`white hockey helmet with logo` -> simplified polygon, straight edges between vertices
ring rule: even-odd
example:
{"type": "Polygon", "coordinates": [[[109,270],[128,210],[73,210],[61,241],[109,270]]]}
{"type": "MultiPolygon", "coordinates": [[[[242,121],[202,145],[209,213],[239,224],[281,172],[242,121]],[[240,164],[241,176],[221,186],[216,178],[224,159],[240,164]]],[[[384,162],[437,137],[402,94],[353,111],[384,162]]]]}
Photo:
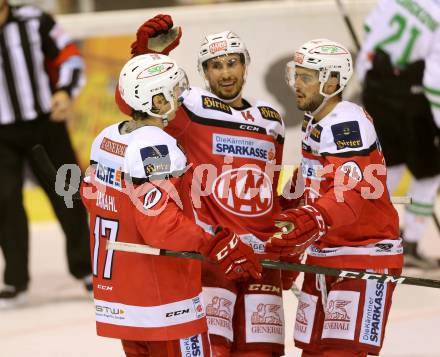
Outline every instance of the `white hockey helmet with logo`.
{"type": "Polygon", "coordinates": [[[344,89],[353,74],[353,63],[351,54],[346,47],[339,43],[326,39],[316,39],[307,42],[298,48],[294,55],[294,60],[287,63],[286,70],[286,79],[289,86],[294,87],[295,79],[295,66],[316,70],[319,72],[320,94],[327,98],[333,97],[344,89]],[[337,73],[339,77],[339,86],[338,90],[331,94],[324,94],[323,89],[324,85],[333,73],[337,73]]]}
{"type": "Polygon", "coordinates": [[[151,116],[166,119],[168,114],[176,109],[175,104],[176,94],[178,96],[189,87],[187,77],[185,71],[179,67],[175,60],[167,56],[160,54],[145,54],[133,58],[126,63],[120,72],[119,81],[119,89],[122,99],[135,111],[146,113],[151,116]],[[161,114],[156,113],[153,109],[153,97],[158,94],[163,94],[167,101],[171,104],[171,108],[167,113],[161,114]]]}
{"type": "Polygon", "coordinates": [[[250,57],[245,44],[239,36],[233,32],[229,31],[222,32],[208,35],[202,41],[198,57],[198,69],[200,74],[204,77],[204,64],[209,60],[216,57],[236,53],[242,55],[244,58],[245,67],[250,64],[250,57]]]}

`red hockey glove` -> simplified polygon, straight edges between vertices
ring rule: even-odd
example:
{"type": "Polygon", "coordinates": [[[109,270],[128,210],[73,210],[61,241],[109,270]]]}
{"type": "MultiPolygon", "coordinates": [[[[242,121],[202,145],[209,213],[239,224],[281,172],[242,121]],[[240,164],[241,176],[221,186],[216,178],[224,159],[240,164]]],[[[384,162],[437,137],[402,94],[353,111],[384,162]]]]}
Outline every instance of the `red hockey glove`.
{"type": "Polygon", "coordinates": [[[173,28],[173,22],[171,16],[160,14],[142,24],[137,30],[136,39],[131,45],[131,53],[133,57],[138,55],[150,53],[160,53],[166,55],[168,55],[171,50],[178,46],[182,35],[182,31],[180,27],[173,28]]]}
{"type": "MultiPolygon", "coordinates": [[[[281,277],[283,290],[290,290],[298,276],[299,276],[300,272],[288,270],[282,270],[281,273],[281,277]]],[[[302,254],[298,255],[291,255],[283,256],[280,260],[284,262],[291,263],[297,263],[297,264],[301,263],[302,258],[302,254]]]]}
{"type": "Polygon", "coordinates": [[[202,254],[208,257],[220,265],[223,270],[227,279],[232,280],[248,279],[250,276],[255,279],[260,279],[262,268],[252,248],[241,241],[238,235],[226,228],[222,228],[203,250],[202,254]]]}
{"type": "Polygon", "coordinates": [[[277,227],[282,228],[281,232],[274,235],[266,245],[267,252],[277,252],[282,255],[288,254],[293,255],[302,253],[311,244],[326,234],[327,230],[327,225],[321,212],[313,206],[307,205],[300,208],[287,210],[275,216],[274,217],[277,227]]]}

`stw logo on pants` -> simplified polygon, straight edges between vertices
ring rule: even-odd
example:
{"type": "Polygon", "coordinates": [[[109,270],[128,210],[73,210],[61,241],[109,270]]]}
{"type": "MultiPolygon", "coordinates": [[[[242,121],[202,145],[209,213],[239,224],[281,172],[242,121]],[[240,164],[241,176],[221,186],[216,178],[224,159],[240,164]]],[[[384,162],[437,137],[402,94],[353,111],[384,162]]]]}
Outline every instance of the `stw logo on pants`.
{"type": "Polygon", "coordinates": [[[258,167],[241,167],[243,168],[234,169],[226,171],[217,177],[213,184],[212,190],[214,198],[219,205],[224,209],[238,216],[253,217],[264,215],[271,210],[273,203],[272,182],[268,175],[260,170],[258,167]]]}

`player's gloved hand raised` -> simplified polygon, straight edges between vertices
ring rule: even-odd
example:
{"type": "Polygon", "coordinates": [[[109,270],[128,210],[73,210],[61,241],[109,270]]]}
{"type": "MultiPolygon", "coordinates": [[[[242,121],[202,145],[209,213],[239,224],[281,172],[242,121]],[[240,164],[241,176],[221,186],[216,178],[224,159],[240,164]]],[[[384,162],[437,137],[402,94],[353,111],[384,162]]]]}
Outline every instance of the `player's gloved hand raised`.
{"type": "Polygon", "coordinates": [[[252,248],[241,241],[238,235],[226,228],[217,228],[215,237],[204,247],[201,253],[220,265],[224,272],[227,279],[232,280],[239,280],[251,277],[255,279],[260,279],[262,268],[252,248]]]}
{"type": "Polygon", "coordinates": [[[172,16],[160,14],[148,20],[139,27],[136,34],[136,40],[131,45],[131,54],[134,56],[151,53],[160,53],[166,55],[168,55],[171,50],[178,46],[182,35],[182,31],[180,27],[173,28],[173,21],[171,17],[172,16]]]}
{"type": "Polygon", "coordinates": [[[321,212],[315,206],[307,205],[300,208],[286,210],[274,217],[275,223],[281,230],[280,232],[275,234],[266,245],[266,251],[276,253],[282,255],[291,254],[289,255],[301,254],[311,244],[326,234],[327,230],[327,225],[321,212]]]}

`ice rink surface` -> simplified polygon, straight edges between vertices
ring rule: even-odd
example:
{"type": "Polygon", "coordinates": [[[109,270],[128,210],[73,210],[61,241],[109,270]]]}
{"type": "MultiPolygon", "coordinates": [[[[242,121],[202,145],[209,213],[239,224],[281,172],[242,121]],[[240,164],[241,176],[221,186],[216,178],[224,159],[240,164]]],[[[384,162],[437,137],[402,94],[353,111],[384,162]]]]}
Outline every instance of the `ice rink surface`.
{"type": "MultiPolygon", "coordinates": [[[[94,313],[92,301],[85,292],[82,285],[68,274],[64,253],[64,240],[58,225],[54,223],[39,223],[31,225],[31,265],[32,283],[30,287],[30,302],[28,306],[16,310],[0,312],[0,357],[109,357],[124,356],[118,340],[97,337],[95,331],[94,313]]],[[[398,286],[395,294],[388,327],[388,331],[381,356],[386,357],[440,357],[440,290],[420,287],[398,286]]],[[[287,357],[300,356],[300,352],[292,346],[293,324],[296,308],[296,299],[290,292],[284,296],[287,328],[286,339],[287,357]]],[[[422,247],[428,254],[440,256],[440,235],[431,223],[429,234],[423,242],[422,247]]],[[[405,271],[405,275],[416,275],[420,277],[440,278],[440,271],[424,274],[417,270],[405,271]]],[[[0,267],[2,271],[3,261],[0,257],[0,267]]]]}

